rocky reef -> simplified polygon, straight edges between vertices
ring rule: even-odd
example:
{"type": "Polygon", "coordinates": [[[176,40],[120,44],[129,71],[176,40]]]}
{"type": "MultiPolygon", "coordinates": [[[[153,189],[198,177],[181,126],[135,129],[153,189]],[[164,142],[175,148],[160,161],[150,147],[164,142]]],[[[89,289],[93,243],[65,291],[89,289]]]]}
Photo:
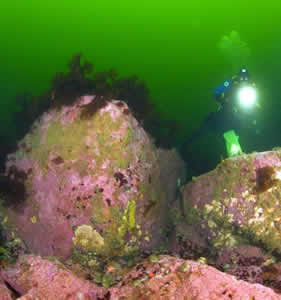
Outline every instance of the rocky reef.
{"type": "Polygon", "coordinates": [[[30,133],[20,142],[18,151],[8,156],[6,171],[8,177],[22,186],[24,193],[16,199],[8,203],[8,219],[17,227],[16,231],[32,252],[42,255],[57,256],[63,259],[69,258],[74,248],[93,252],[104,257],[127,255],[139,249],[151,249],[161,242],[167,221],[167,206],[174,198],[177,177],[184,177],[184,166],[176,152],[157,150],[151,140],[133,116],[125,103],[120,101],[104,101],[93,96],[86,96],[80,98],[74,105],[48,111],[34,125],[30,133]],[[169,158],[171,162],[169,166],[161,167],[161,161],[167,161],[169,158]],[[165,182],[165,177],[169,178],[170,185],[165,182]]]}
{"type": "Polygon", "coordinates": [[[279,176],[281,166],[281,152],[278,150],[261,153],[255,153],[227,159],[221,162],[214,171],[193,179],[193,181],[184,187],[183,194],[186,218],[188,220],[192,220],[193,226],[196,224],[197,231],[206,238],[206,242],[211,243],[214,248],[218,249],[222,247],[235,247],[249,243],[261,246],[272,253],[280,255],[281,249],[280,224],[281,218],[280,203],[281,183],[279,176]]]}
{"type": "Polygon", "coordinates": [[[185,184],[185,164],[175,150],[165,150],[156,147],[153,140],[134,117],[126,103],[97,96],[86,95],[78,98],[73,104],[52,108],[36,120],[28,134],[19,142],[17,151],[8,155],[5,174],[6,189],[1,190],[0,205],[1,232],[0,262],[1,268],[0,299],[193,299],[281,299],[280,234],[281,211],[280,206],[281,184],[278,177],[281,166],[281,151],[277,149],[272,151],[239,156],[222,161],[216,169],[185,184]]]}
{"type": "Polygon", "coordinates": [[[281,153],[279,149],[267,152],[242,155],[224,160],[211,172],[195,178],[182,188],[182,203],[183,211],[181,216],[176,208],[174,214],[177,219],[176,228],[170,244],[171,250],[182,257],[209,258],[204,262],[214,266],[219,269],[249,282],[260,283],[276,288],[280,291],[280,231],[280,222],[281,218],[280,201],[281,184],[279,174],[281,163],[281,153]]]}
{"type": "MultiPolygon", "coordinates": [[[[51,262],[35,256],[24,256],[19,259],[16,265],[2,272],[3,279],[11,285],[23,297],[17,298],[22,300],[37,299],[82,299],[87,300],[110,299],[118,300],[125,299],[139,299],[143,300],[162,299],[177,299],[181,300],[190,299],[198,300],[233,299],[277,300],[281,299],[274,291],[259,284],[250,284],[246,282],[237,280],[233,276],[227,275],[209,266],[197,262],[185,260],[165,255],[159,256],[152,256],[145,261],[138,264],[124,275],[119,283],[114,287],[106,289],[83,279],[78,278],[70,272],[59,262],[51,262]]],[[[111,272],[118,272],[118,270],[111,270],[111,272]]]]}

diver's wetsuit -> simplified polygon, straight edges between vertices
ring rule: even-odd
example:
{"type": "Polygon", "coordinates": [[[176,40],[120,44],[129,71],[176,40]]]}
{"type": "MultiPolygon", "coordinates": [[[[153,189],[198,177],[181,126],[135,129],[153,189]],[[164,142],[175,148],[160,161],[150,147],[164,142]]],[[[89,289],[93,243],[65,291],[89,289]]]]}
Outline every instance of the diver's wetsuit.
{"type": "Polygon", "coordinates": [[[223,135],[223,133],[229,130],[233,130],[237,132],[241,130],[245,116],[239,109],[235,98],[236,94],[241,82],[247,82],[251,85],[255,84],[249,80],[245,75],[240,73],[240,75],[224,81],[225,82],[216,88],[215,88],[213,93],[216,100],[220,106],[218,111],[209,113],[209,114],[203,122],[201,126],[189,137],[187,138],[182,146],[188,145],[198,138],[202,135],[211,130],[223,135]]]}
{"type": "Polygon", "coordinates": [[[239,131],[241,124],[241,120],[237,111],[231,100],[222,103],[218,111],[209,113],[205,119],[202,124],[185,142],[185,144],[189,144],[202,135],[210,130],[217,131],[220,135],[227,131],[232,129],[236,131],[239,131]]]}

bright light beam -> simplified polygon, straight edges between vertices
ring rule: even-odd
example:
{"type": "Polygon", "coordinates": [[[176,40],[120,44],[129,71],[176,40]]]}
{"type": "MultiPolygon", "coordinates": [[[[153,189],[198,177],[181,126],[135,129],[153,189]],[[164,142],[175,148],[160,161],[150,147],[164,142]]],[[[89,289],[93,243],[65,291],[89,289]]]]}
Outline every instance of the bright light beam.
{"type": "Polygon", "coordinates": [[[238,93],[238,97],[240,104],[244,107],[249,108],[253,106],[255,104],[257,96],[256,93],[256,89],[250,86],[245,86],[240,89],[238,93]]]}

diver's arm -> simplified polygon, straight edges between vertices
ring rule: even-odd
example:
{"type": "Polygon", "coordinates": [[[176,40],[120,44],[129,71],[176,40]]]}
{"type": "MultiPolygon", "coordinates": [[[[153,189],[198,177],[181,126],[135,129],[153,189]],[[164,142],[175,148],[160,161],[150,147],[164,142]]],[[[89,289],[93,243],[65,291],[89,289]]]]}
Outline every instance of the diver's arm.
{"type": "Polygon", "coordinates": [[[181,150],[182,149],[188,146],[194,142],[195,140],[199,138],[210,130],[216,130],[217,122],[217,112],[213,112],[208,115],[199,128],[198,128],[193,132],[191,136],[187,137],[184,141],[180,146],[181,150]]]}

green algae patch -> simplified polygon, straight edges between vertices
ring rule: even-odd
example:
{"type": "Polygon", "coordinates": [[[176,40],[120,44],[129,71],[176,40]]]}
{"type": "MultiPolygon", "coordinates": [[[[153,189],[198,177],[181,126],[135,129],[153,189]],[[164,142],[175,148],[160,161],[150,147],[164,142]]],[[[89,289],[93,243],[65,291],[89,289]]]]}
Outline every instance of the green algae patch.
{"type": "Polygon", "coordinates": [[[270,252],[276,252],[281,253],[281,238],[280,234],[281,222],[280,198],[281,194],[281,185],[280,181],[272,180],[272,176],[273,172],[272,167],[265,167],[260,169],[265,169],[270,176],[263,176],[262,179],[257,179],[259,170],[254,168],[253,157],[246,156],[239,159],[229,159],[224,161],[218,166],[216,170],[205,175],[201,178],[202,190],[205,190],[208,184],[208,176],[210,177],[209,181],[214,181],[214,188],[211,194],[211,200],[206,200],[206,204],[200,209],[195,206],[190,207],[185,200],[185,207],[186,221],[194,225],[199,222],[199,226],[204,230],[208,228],[210,237],[210,241],[214,248],[218,249],[222,247],[235,247],[244,244],[252,244],[260,247],[270,252]]]}
{"type": "Polygon", "coordinates": [[[63,125],[59,122],[51,123],[46,132],[44,143],[42,138],[38,137],[39,132],[34,136],[33,141],[33,145],[31,153],[32,158],[39,163],[41,169],[46,171],[49,160],[49,155],[51,152],[59,155],[64,161],[73,160],[77,159],[79,156],[87,150],[84,142],[85,136],[85,125],[82,121],[77,121],[67,125],[63,125]]]}
{"type": "Polygon", "coordinates": [[[132,154],[130,155],[126,153],[126,149],[129,144],[133,142],[133,132],[129,127],[125,128],[122,136],[118,132],[122,124],[120,120],[114,122],[110,116],[108,112],[102,116],[102,119],[97,119],[96,122],[99,123],[99,129],[97,132],[97,138],[99,150],[102,154],[101,158],[103,157],[111,161],[112,167],[124,169],[128,167],[130,162],[132,159],[132,154]],[[117,133],[115,137],[115,132],[117,133]]]}
{"type": "MultiPolygon", "coordinates": [[[[184,222],[189,225],[195,224],[199,224],[202,218],[202,213],[195,207],[194,207],[187,202],[185,200],[184,205],[184,222]]],[[[178,209],[177,208],[174,212],[174,220],[175,224],[179,223],[181,221],[182,217],[179,213],[178,209]]]]}
{"type": "Polygon", "coordinates": [[[215,179],[215,183],[213,192],[211,196],[212,201],[208,202],[200,209],[196,206],[190,206],[186,200],[184,204],[185,220],[186,224],[196,224],[205,230],[207,226],[210,231],[210,241],[213,246],[218,249],[221,247],[233,247],[245,242],[245,237],[240,235],[241,232],[238,232],[239,227],[235,222],[235,217],[232,212],[232,208],[235,208],[241,211],[247,211],[243,204],[245,204],[245,200],[239,198],[241,188],[245,187],[249,188],[250,185],[254,186],[251,180],[253,173],[251,161],[242,161],[245,174],[241,175],[241,166],[238,166],[240,162],[233,159],[225,159],[214,171],[196,180],[201,180],[202,186],[202,190],[207,189],[211,186],[213,180],[215,179]]]}
{"type": "MultiPolygon", "coordinates": [[[[89,120],[77,120],[73,123],[64,125],[57,121],[50,124],[46,131],[45,137],[42,139],[42,134],[39,130],[35,130],[34,134],[31,139],[31,155],[34,160],[38,162],[41,168],[46,171],[47,166],[50,153],[55,153],[61,157],[64,162],[75,161],[86,154],[94,158],[98,167],[107,159],[111,160],[113,165],[116,167],[124,168],[128,166],[131,157],[124,155],[124,149],[133,141],[133,133],[131,128],[125,128],[122,134],[125,136],[120,137],[120,130],[122,122],[121,118],[114,120],[111,117],[109,111],[102,114],[97,113],[89,120]],[[86,145],[84,136],[90,133],[91,145],[86,145]]],[[[78,170],[81,174],[86,174],[87,166],[87,161],[83,160],[76,163],[78,170]]]]}
{"type": "Polygon", "coordinates": [[[102,252],[98,253],[106,257],[112,257],[127,254],[137,249],[138,239],[138,235],[137,237],[139,227],[136,222],[135,216],[136,212],[136,203],[135,199],[129,200],[125,210],[121,211],[123,210],[117,206],[113,206],[107,207],[104,203],[104,201],[101,194],[98,194],[93,200],[93,211],[91,221],[94,227],[96,226],[98,227],[102,226],[104,228],[102,236],[104,240],[104,246],[102,252]],[[125,236],[127,237],[125,241],[125,236]]]}
{"type": "Polygon", "coordinates": [[[253,158],[244,156],[246,157],[242,159],[244,160],[239,160],[235,158],[236,157],[223,160],[217,167],[215,171],[217,173],[216,188],[212,196],[214,199],[225,195],[230,198],[231,197],[235,197],[240,195],[240,188],[246,188],[251,191],[254,189],[255,183],[251,180],[255,175],[255,171],[253,165],[253,158]]]}
{"type": "Polygon", "coordinates": [[[101,192],[97,192],[91,199],[92,205],[92,215],[91,220],[93,224],[97,223],[98,224],[102,224],[108,221],[108,214],[105,214],[104,209],[105,211],[104,202],[101,192]]]}
{"type": "Polygon", "coordinates": [[[259,195],[252,216],[247,220],[247,224],[245,227],[245,229],[254,241],[258,243],[262,243],[267,250],[281,254],[281,241],[280,230],[281,226],[280,193],[281,186],[279,185],[270,190],[269,190],[264,193],[259,195]]]}
{"type": "Polygon", "coordinates": [[[281,253],[281,243],[280,230],[281,222],[280,200],[280,190],[281,186],[279,182],[273,180],[264,176],[260,179],[252,180],[258,175],[259,170],[269,169],[271,176],[273,171],[271,167],[262,168],[255,170],[253,162],[249,156],[239,164],[234,163],[232,167],[228,165],[226,170],[222,173],[226,178],[221,185],[217,184],[217,188],[214,195],[218,200],[213,200],[210,206],[205,206],[209,211],[212,210],[213,216],[207,215],[207,218],[218,221],[219,234],[214,240],[214,244],[217,248],[223,245],[230,247],[237,244],[240,244],[247,240],[270,251],[276,251],[281,253]],[[244,222],[239,221],[232,213],[228,213],[230,207],[234,207],[241,218],[245,220],[244,222]],[[241,188],[237,191],[237,186],[241,188]],[[268,183],[270,179],[270,186],[268,183]]]}
{"type": "Polygon", "coordinates": [[[108,226],[108,229],[105,234],[107,244],[106,255],[114,256],[129,255],[134,252],[138,250],[138,241],[137,230],[139,227],[136,222],[135,216],[136,210],[136,203],[134,199],[133,199],[128,202],[126,209],[122,213],[121,209],[115,208],[111,215],[113,221],[111,225],[108,226]]]}
{"type": "Polygon", "coordinates": [[[202,210],[192,207],[188,205],[185,205],[185,214],[184,223],[191,225],[200,226],[204,231],[207,227],[210,231],[210,236],[212,237],[210,241],[214,248],[219,249],[222,247],[233,247],[239,244],[244,243],[244,239],[238,235],[232,224],[233,220],[233,216],[228,214],[224,215],[225,210],[219,201],[213,200],[211,204],[206,204],[202,210]]]}
{"type": "Polygon", "coordinates": [[[136,228],[136,222],[135,218],[136,204],[135,200],[130,200],[128,203],[123,216],[122,217],[122,223],[119,227],[118,229],[118,233],[120,238],[123,238],[126,233],[129,232],[130,232],[136,228]]]}

